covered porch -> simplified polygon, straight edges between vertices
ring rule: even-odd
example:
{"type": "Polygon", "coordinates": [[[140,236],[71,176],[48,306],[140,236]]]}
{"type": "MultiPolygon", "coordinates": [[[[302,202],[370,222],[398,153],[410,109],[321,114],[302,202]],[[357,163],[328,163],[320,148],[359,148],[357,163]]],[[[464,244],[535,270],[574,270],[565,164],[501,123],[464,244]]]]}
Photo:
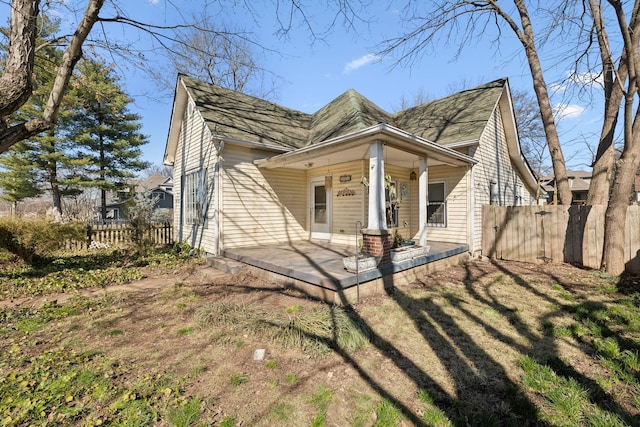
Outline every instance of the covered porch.
{"type": "Polygon", "coordinates": [[[449,147],[444,147],[386,124],[379,124],[365,129],[327,140],[323,142],[253,162],[264,171],[291,170],[304,173],[307,184],[307,211],[304,228],[308,231],[310,240],[322,239],[328,242],[345,244],[358,239],[363,254],[381,258],[383,264],[389,263],[391,248],[405,240],[424,248],[431,246],[431,240],[456,244],[463,242],[468,251],[473,252],[474,217],[471,167],[478,162],[471,157],[449,147]],[[434,171],[435,182],[430,176],[429,169],[434,171]]]}
{"type": "Polygon", "coordinates": [[[237,261],[253,268],[256,273],[265,275],[287,287],[293,287],[298,289],[312,297],[321,299],[331,303],[342,304],[357,302],[359,298],[376,294],[415,279],[417,275],[426,273],[465,261],[468,257],[468,245],[461,243],[429,242],[431,249],[427,255],[395,263],[382,263],[375,268],[357,273],[348,272],[343,265],[342,258],[354,255],[354,246],[335,244],[324,241],[310,240],[279,244],[226,249],[222,254],[225,258],[237,261]]]}

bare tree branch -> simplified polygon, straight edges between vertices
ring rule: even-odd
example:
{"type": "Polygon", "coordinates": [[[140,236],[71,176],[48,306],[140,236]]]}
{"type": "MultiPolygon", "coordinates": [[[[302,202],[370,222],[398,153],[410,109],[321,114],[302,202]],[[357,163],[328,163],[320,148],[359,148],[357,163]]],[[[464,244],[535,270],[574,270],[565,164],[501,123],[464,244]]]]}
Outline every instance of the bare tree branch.
{"type": "MultiPolygon", "coordinates": [[[[4,152],[17,142],[52,128],[56,122],[59,109],[66,89],[76,64],[82,55],[82,46],[98,17],[99,12],[105,0],[90,0],[86,8],[84,15],[63,55],[50,95],[41,118],[0,129],[0,153],[4,152]]],[[[21,26],[24,31],[30,31],[22,37],[32,41],[26,47],[31,53],[27,56],[20,56],[19,52],[13,54],[15,59],[20,61],[22,65],[13,69],[5,70],[0,80],[13,78],[17,75],[28,73],[28,80],[33,69],[34,58],[35,26],[35,20],[32,27],[26,27],[19,22],[15,25],[21,26]]],[[[31,93],[31,87],[23,89],[27,95],[19,105],[14,103],[12,108],[0,109],[0,117],[4,117],[18,109],[26,100],[31,93]]],[[[11,4],[33,3],[38,4],[37,0],[30,2],[15,1],[11,4]]],[[[4,93],[5,88],[0,85],[0,93],[4,93]]],[[[21,42],[21,38],[16,38],[16,42],[21,42]]],[[[13,25],[11,31],[14,32],[13,25]]]]}

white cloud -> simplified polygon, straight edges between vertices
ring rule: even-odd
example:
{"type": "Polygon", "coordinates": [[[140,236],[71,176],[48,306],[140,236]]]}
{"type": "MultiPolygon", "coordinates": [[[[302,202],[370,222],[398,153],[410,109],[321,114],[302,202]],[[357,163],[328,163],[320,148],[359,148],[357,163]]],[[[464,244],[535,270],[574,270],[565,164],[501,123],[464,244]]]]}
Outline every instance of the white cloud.
{"type": "Polygon", "coordinates": [[[550,89],[552,93],[561,92],[565,92],[567,89],[567,85],[562,83],[551,83],[549,86],[550,89]]]}
{"type": "Polygon", "coordinates": [[[357,59],[353,60],[346,65],[343,71],[344,74],[349,74],[349,73],[358,69],[368,64],[376,61],[380,58],[377,54],[369,53],[357,59]]]}
{"type": "Polygon", "coordinates": [[[603,76],[601,73],[585,72],[586,73],[581,73],[570,76],[570,80],[575,83],[583,85],[598,85],[599,87],[603,87],[603,76]]]}
{"type": "Polygon", "coordinates": [[[147,3],[151,5],[155,5],[158,4],[159,0],[147,0],[147,3]]]}
{"type": "Polygon", "coordinates": [[[557,121],[568,119],[573,119],[578,117],[582,115],[586,110],[585,108],[578,105],[572,104],[558,103],[553,108],[554,115],[557,121]]]}
{"type": "Polygon", "coordinates": [[[550,83],[549,88],[552,93],[565,93],[570,87],[574,88],[577,86],[594,86],[602,88],[603,86],[603,77],[601,73],[586,72],[574,74],[572,73],[567,73],[567,78],[561,82],[550,83]]]}

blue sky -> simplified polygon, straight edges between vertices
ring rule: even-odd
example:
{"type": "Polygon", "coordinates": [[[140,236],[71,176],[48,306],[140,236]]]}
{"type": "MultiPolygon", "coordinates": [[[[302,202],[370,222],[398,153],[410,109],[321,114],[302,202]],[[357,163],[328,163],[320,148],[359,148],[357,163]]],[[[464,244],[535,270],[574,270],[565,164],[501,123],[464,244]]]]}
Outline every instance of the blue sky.
{"type": "MultiPolygon", "coordinates": [[[[272,50],[258,52],[259,64],[278,77],[279,84],[273,100],[280,105],[310,113],[314,112],[348,89],[354,89],[389,112],[399,107],[402,96],[409,99],[420,90],[433,99],[449,94],[452,87],[473,86],[507,76],[513,89],[532,91],[530,74],[519,44],[510,33],[502,33],[500,53],[495,54],[495,48],[486,40],[479,39],[476,44],[465,49],[458,58],[454,60],[455,46],[444,46],[427,52],[421,60],[410,67],[395,66],[394,58],[381,58],[374,55],[376,44],[386,37],[401,33],[403,29],[393,2],[376,2],[366,10],[371,19],[368,25],[360,24],[357,31],[345,29],[339,21],[325,40],[312,43],[309,32],[298,25],[284,38],[276,36],[277,27],[273,2],[255,2],[253,15],[245,14],[244,9],[227,7],[214,13],[220,20],[252,32],[262,45],[272,50]]],[[[588,169],[591,155],[584,140],[589,140],[592,146],[596,146],[601,108],[597,100],[594,107],[574,99],[563,99],[563,87],[558,83],[566,76],[567,70],[546,66],[547,81],[557,93],[553,100],[557,105],[564,104],[564,118],[558,122],[568,166],[574,169],[588,169]]],[[[172,99],[147,96],[160,93],[157,84],[142,70],[124,65],[118,68],[128,93],[136,100],[131,109],[142,116],[143,132],[149,136],[150,143],[143,148],[144,159],[156,164],[161,164],[168,131],[172,99]]],[[[131,18],[160,25],[173,23],[179,20],[176,11],[163,0],[130,0],[122,3],[131,18]]],[[[308,2],[316,5],[307,10],[312,21],[320,30],[332,18],[324,2],[308,2]]],[[[148,37],[112,24],[104,29],[117,37],[135,41],[141,47],[150,45],[148,37]]],[[[202,1],[185,1],[180,3],[182,12],[186,17],[201,10],[202,1]]],[[[161,67],[161,56],[147,51],[144,61],[151,68],[161,67]]],[[[0,3],[0,14],[7,6],[0,3]]],[[[107,9],[100,15],[109,16],[107,9]]],[[[67,15],[63,19],[74,20],[67,15]]]]}

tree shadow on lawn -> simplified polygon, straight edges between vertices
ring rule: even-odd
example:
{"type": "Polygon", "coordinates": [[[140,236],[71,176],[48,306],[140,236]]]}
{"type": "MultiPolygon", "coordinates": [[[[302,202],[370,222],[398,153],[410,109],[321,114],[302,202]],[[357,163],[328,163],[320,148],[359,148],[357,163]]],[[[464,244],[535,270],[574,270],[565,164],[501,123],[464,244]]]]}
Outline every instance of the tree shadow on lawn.
{"type": "MultiPolygon", "coordinates": [[[[454,389],[454,393],[449,393],[438,387],[434,388],[428,373],[423,370],[414,378],[418,387],[427,390],[434,398],[434,402],[455,425],[546,425],[538,416],[536,407],[520,389],[520,385],[510,377],[502,364],[479,342],[480,338],[461,326],[461,315],[504,342],[508,345],[520,347],[516,340],[502,334],[488,322],[475,316],[468,310],[461,309],[468,301],[448,292],[442,295],[449,306],[458,310],[455,314],[430,295],[418,298],[396,286],[389,294],[398,305],[409,317],[425,342],[445,368],[454,389]]],[[[468,269],[466,282],[478,280],[468,269]]],[[[498,305],[491,306],[498,310],[498,305]]]]}
{"type": "MultiPolygon", "coordinates": [[[[564,359],[556,337],[543,333],[543,325],[571,312],[589,301],[577,301],[571,304],[551,292],[547,293],[541,287],[566,283],[554,274],[536,270],[534,275],[548,278],[542,285],[527,278],[526,269],[521,264],[512,269],[510,263],[486,263],[472,262],[462,267],[454,267],[462,273],[449,284],[436,282],[440,278],[437,274],[426,276],[411,286],[395,286],[391,277],[386,278],[385,287],[391,302],[390,307],[408,321],[406,330],[386,331],[372,322],[369,303],[343,308],[355,326],[370,339],[371,344],[396,370],[403,373],[403,380],[418,390],[425,390],[432,398],[433,404],[455,425],[550,425],[541,415],[539,408],[543,398],[526,389],[521,380],[523,373],[518,364],[518,359],[527,356],[551,368],[560,376],[575,379],[588,390],[590,403],[605,411],[613,412],[632,425],[638,421],[594,380],[581,373],[564,359]],[[508,293],[524,295],[533,304],[546,304],[549,308],[533,319],[525,320],[508,293]],[[415,348],[399,340],[398,336],[420,339],[415,348]],[[503,282],[506,276],[510,279],[507,289],[503,282]],[[417,348],[430,353],[410,351],[417,348]],[[440,366],[445,372],[436,373],[440,366]]],[[[414,425],[426,425],[430,422],[424,417],[424,407],[416,396],[414,402],[399,396],[394,383],[385,379],[383,374],[363,363],[357,353],[350,353],[341,348],[336,337],[329,338],[313,335],[301,330],[300,334],[324,343],[359,375],[380,397],[389,401],[414,425]]],[[[242,283],[229,285],[222,291],[229,296],[259,292],[263,298],[282,293],[299,298],[316,299],[302,291],[289,291],[279,286],[253,287],[249,275],[242,283]]],[[[638,350],[635,342],[622,341],[623,347],[638,350]]],[[[309,256],[309,263],[321,269],[309,256]]],[[[208,293],[204,287],[194,291],[208,293]]],[[[384,313],[375,313],[381,320],[384,313]]],[[[343,302],[347,303],[346,296],[342,294],[343,302]]],[[[608,334],[616,331],[603,329],[608,334]]]]}
{"type": "MultiPolygon", "coordinates": [[[[640,348],[636,340],[625,338],[611,328],[600,313],[607,308],[602,302],[589,300],[573,294],[576,304],[571,304],[536,289],[523,277],[512,269],[508,268],[509,263],[501,262],[491,262],[497,269],[512,279],[517,288],[513,292],[528,292],[546,301],[557,308],[549,312],[540,318],[540,325],[549,325],[553,328],[556,319],[564,316],[571,315],[574,321],[588,320],[600,328],[603,337],[615,337],[623,350],[629,350],[637,353],[640,348]]],[[[521,353],[531,355],[536,362],[552,369],[560,377],[575,379],[587,392],[590,403],[604,411],[614,413],[621,417],[629,425],[640,425],[640,420],[617,402],[612,395],[608,392],[595,380],[580,372],[565,359],[553,343],[560,338],[554,337],[552,331],[546,331],[541,339],[531,339],[532,345],[527,353],[523,348],[521,353]]],[[[591,343],[587,342],[573,329],[571,335],[577,341],[581,351],[598,361],[598,356],[591,343]]],[[[574,285],[584,286],[569,278],[562,278],[555,274],[547,273],[552,284],[558,284],[569,290],[574,285]]],[[[498,309],[507,309],[501,304],[495,300],[490,302],[498,309]]],[[[479,299],[483,298],[475,292],[473,294],[479,299]]]]}
{"type": "MultiPolygon", "coordinates": [[[[369,323],[359,312],[359,307],[349,306],[345,294],[340,295],[346,311],[353,324],[358,326],[365,335],[369,337],[372,345],[398,370],[404,372],[405,380],[414,385],[416,389],[426,391],[432,399],[434,406],[440,410],[456,425],[547,425],[538,416],[538,410],[521,389],[521,385],[512,378],[499,361],[482,346],[472,334],[458,325],[458,320],[443,307],[434,302],[430,295],[416,297],[394,286],[392,276],[385,276],[384,287],[402,314],[406,316],[422,337],[424,347],[432,351],[446,371],[445,375],[452,384],[454,390],[450,391],[442,385],[443,378],[430,374],[421,354],[408,354],[377,330],[377,325],[369,323]]],[[[368,370],[358,359],[357,353],[351,354],[341,349],[336,339],[311,336],[303,330],[299,332],[311,338],[321,340],[357,372],[382,398],[387,400],[399,409],[413,425],[427,425],[430,421],[423,418],[422,409],[416,409],[418,397],[410,404],[397,396],[392,384],[381,379],[379,373],[368,370]]],[[[491,324],[476,317],[469,319],[490,330],[491,324]]],[[[322,272],[322,267],[307,257],[308,263],[322,272]]],[[[495,333],[509,344],[518,347],[515,339],[507,340],[495,333]]],[[[475,277],[468,271],[468,281],[478,280],[482,275],[475,277]]],[[[534,331],[523,331],[529,337],[536,337],[534,331]]],[[[489,306],[500,310],[501,306],[495,304],[489,306]]],[[[324,271],[325,275],[331,279],[331,273],[324,271]]],[[[404,331],[397,330],[396,337],[404,331]]]]}

